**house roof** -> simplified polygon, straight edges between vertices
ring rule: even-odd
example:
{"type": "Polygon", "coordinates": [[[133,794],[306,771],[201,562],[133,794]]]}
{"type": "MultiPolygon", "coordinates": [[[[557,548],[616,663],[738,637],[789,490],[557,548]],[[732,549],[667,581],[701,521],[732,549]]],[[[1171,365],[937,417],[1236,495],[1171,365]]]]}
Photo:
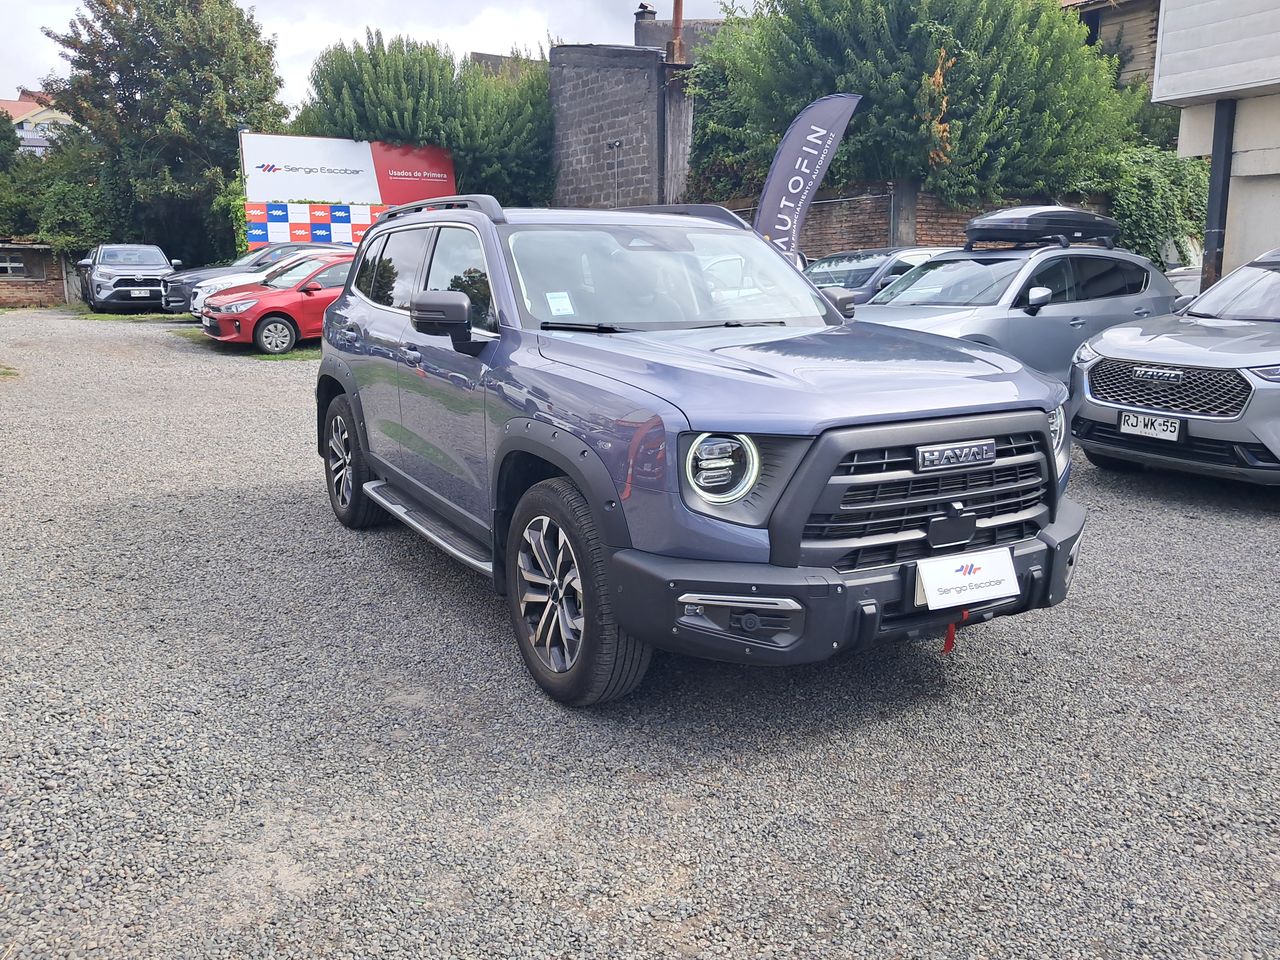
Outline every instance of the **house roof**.
{"type": "Polygon", "coordinates": [[[28,116],[46,109],[41,103],[28,100],[6,99],[0,99],[0,110],[8,113],[12,118],[12,122],[16,123],[28,116]]]}

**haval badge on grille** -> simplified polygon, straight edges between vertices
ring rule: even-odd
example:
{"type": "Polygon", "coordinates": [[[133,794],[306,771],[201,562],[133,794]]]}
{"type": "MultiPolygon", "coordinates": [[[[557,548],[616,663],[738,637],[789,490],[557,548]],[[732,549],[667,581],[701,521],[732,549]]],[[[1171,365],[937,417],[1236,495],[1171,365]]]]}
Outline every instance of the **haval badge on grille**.
{"type": "Polygon", "coordinates": [[[965,465],[974,465],[992,462],[997,458],[996,443],[994,438],[956,443],[930,445],[916,448],[916,468],[919,472],[965,465]]]}
{"type": "Polygon", "coordinates": [[[1132,373],[1133,379],[1161,383],[1175,384],[1183,382],[1184,376],[1184,371],[1179,369],[1147,367],[1133,367],[1132,373]]]}

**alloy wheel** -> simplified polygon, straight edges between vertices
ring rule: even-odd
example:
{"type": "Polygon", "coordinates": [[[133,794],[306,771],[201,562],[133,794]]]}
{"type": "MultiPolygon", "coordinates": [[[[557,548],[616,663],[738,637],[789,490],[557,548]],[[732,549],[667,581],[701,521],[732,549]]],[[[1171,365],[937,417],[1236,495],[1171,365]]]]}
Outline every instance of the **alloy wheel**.
{"type": "Polygon", "coordinates": [[[340,508],[345,509],[350,505],[353,491],[351,471],[352,449],[349,432],[342,416],[334,416],[331,421],[329,441],[328,465],[332,490],[336,501],[340,508]]]}
{"type": "Polygon", "coordinates": [[[261,333],[261,340],[264,347],[269,351],[275,353],[283,352],[289,348],[292,340],[292,330],[285,321],[274,320],[267,322],[261,333]]]}
{"type": "Polygon", "coordinates": [[[545,666],[554,673],[563,673],[572,668],[580,653],[585,620],[581,577],[575,554],[567,536],[554,520],[544,515],[533,518],[523,532],[517,559],[518,593],[521,614],[529,630],[531,647],[545,666]]]}

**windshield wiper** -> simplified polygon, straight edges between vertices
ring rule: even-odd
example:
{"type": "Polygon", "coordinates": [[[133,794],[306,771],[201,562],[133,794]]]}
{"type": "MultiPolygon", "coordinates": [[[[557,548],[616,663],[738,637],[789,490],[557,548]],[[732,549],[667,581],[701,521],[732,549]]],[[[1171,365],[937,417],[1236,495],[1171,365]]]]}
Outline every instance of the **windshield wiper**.
{"type": "Polygon", "coordinates": [[[745,327],[768,326],[787,326],[786,321],[777,320],[740,321],[732,320],[722,322],[698,324],[689,329],[701,329],[730,327],[734,328],[745,327]]]}
{"type": "Polygon", "coordinates": [[[609,324],[556,321],[545,321],[540,324],[540,330],[556,330],[589,332],[605,334],[631,332],[638,332],[638,328],[618,326],[609,324]]]}

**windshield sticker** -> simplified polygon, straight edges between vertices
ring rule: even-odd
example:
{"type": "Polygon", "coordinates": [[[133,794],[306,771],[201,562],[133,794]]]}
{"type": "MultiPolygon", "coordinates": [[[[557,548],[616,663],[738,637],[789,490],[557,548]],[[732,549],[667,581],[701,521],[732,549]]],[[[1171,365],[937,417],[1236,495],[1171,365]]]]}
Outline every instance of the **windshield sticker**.
{"type": "Polygon", "coordinates": [[[552,316],[558,317],[574,315],[575,311],[570,296],[568,292],[547,292],[545,296],[552,316]]]}

